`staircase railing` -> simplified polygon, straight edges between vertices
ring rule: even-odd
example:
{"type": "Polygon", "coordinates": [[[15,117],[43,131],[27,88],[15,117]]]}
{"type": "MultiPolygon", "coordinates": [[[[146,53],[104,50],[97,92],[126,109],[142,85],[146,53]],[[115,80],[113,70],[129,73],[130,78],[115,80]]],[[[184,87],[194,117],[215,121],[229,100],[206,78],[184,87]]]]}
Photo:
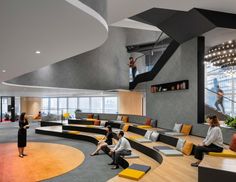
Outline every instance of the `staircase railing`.
{"type": "MultiPolygon", "coordinates": [[[[236,108],[236,101],[224,95],[222,97],[222,105],[218,102],[217,104],[217,98],[218,96],[217,91],[211,89],[205,88],[205,104],[219,112],[221,112],[223,114],[231,116],[235,116],[236,114],[235,110],[236,108]],[[223,109],[222,107],[223,104],[223,109]]],[[[206,114],[208,114],[207,112],[206,114]]]]}
{"type": "Polygon", "coordinates": [[[130,90],[134,89],[138,83],[146,82],[149,81],[153,80],[169,59],[174,53],[179,46],[179,43],[174,40],[172,40],[169,38],[168,37],[168,41],[165,39],[161,41],[157,42],[156,42],[145,51],[147,51],[145,55],[146,60],[145,64],[146,70],[140,74],[136,75],[136,77],[131,81],[129,86],[130,90]],[[148,58],[152,58],[152,60],[148,60],[148,58]],[[164,46],[163,48],[163,42],[165,42],[164,46]]]}

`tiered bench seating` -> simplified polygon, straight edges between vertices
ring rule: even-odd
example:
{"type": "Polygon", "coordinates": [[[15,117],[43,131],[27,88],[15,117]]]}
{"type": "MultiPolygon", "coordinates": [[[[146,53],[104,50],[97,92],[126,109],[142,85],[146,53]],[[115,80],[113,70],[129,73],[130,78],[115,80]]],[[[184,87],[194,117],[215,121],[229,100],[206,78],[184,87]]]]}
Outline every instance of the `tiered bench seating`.
{"type": "MultiPolygon", "coordinates": [[[[132,147],[134,152],[139,155],[139,158],[129,159],[124,159],[128,164],[122,166],[127,167],[132,164],[147,164],[151,166],[151,170],[146,174],[138,181],[146,182],[155,180],[158,181],[171,181],[180,182],[184,181],[193,182],[199,181],[200,182],[206,182],[206,176],[213,173],[216,169],[221,176],[225,176],[230,174],[231,178],[226,181],[228,182],[234,181],[236,176],[236,168],[231,166],[236,163],[236,159],[215,157],[205,155],[205,157],[199,168],[199,174],[198,172],[198,168],[191,167],[191,163],[196,161],[195,160],[193,155],[187,156],[187,155],[171,157],[166,156],[152,148],[155,146],[170,146],[174,148],[179,138],[184,139],[195,144],[196,145],[202,142],[203,138],[198,137],[194,136],[170,136],[163,134],[164,129],[156,128],[138,128],[130,124],[129,131],[125,132],[125,137],[127,137],[130,141],[132,147]],[[157,131],[161,133],[159,137],[160,141],[148,143],[140,143],[129,138],[134,136],[138,137],[142,137],[147,130],[157,131]]],[[[106,131],[102,128],[75,124],[67,124],[62,126],[42,127],[36,129],[36,133],[47,134],[52,134],[53,131],[55,136],[62,136],[70,138],[79,139],[79,137],[88,141],[95,143],[97,142],[96,135],[104,135],[106,131]],[[66,133],[69,131],[80,131],[77,133],[66,133]],[[85,136],[90,137],[89,139],[85,139],[85,136]]],[[[126,179],[117,175],[113,178],[108,181],[111,182],[123,182],[130,181],[130,179],[126,179]]],[[[217,178],[213,181],[222,181],[222,178],[217,178]]]]}

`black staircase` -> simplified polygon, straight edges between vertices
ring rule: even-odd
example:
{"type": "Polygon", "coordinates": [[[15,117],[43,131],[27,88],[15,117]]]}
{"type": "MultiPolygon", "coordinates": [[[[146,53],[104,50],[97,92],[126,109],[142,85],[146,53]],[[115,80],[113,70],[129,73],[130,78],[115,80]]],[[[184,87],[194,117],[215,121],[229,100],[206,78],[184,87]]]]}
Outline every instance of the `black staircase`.
{"type": "Polygon", "coordinates": [[[154,79],[155,77],[163,67],[176,50],[178,48],[179,44],[179,43],[173,40],[172,40],[169,45],[151,70],[152,71],[147,72],[137,75],[133,81],[131,83],[130,81],[129,88],[131,90],[133,90],[137,85],[139,83],[150,81],[154,79]]]}

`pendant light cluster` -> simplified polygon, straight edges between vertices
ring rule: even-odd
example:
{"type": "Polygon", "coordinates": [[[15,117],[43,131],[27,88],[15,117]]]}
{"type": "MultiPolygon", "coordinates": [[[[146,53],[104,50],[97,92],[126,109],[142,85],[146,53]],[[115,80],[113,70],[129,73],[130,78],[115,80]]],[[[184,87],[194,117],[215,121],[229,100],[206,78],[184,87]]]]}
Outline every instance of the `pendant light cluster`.
{"type": "Polygon", "coordinates": [[[229,41],[228,41],[210,48],[207,52],[205,56],[205,62],[210,63],[208,62],[212,63],[213,66],[218,66],[222,67],[235,66],[236,64],[236,40],[231,40],[229,41]]]}

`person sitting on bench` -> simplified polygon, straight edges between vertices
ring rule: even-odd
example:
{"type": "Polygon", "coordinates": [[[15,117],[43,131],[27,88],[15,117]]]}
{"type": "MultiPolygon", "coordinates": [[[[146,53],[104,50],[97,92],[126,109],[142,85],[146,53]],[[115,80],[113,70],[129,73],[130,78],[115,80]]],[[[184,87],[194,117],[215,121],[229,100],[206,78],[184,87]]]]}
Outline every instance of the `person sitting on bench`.
{"type": "Polygon", "coordinates": [[[216,115],[211,115],[207,117],[207,122],[208,122],[210,126],[208,130],[206,138],[203,140],[202,144],[198,145],[195,149],[195,158],[199,160],[198,161],[194,163],[191,164],[191,166],[196,167],[199,165],[203,158],[204,152],[222,152],[223,150],[223,139],[221,130],[219,126],[220,126],[219,121],[216,115]]]}
{"type": "Polygon", "coordinates": [[[124,132],[122,131],[120,131],[118,135],[119,140],[117,144],[114,148],[110,150],[109,154],[112,156],[113,162],[108,165],[116,165],[110,169],[117,169],[119,168],[118,161],[118,160],[120,156],[131,155],[131,147],[129,142],[124,136],[124,132]]]}
{"type": "Polygon", "coordinates": [[[96,150],[91,154],[90,154],[91,156],[98,155],[100,150],[108,146],[108,145],[112,145],[112,140],[113,136],[112,129],[110,125],[107,126],[107,131],[106,135],[105,140],[102,140],[98,142],[98,145],[96,150]]]}

